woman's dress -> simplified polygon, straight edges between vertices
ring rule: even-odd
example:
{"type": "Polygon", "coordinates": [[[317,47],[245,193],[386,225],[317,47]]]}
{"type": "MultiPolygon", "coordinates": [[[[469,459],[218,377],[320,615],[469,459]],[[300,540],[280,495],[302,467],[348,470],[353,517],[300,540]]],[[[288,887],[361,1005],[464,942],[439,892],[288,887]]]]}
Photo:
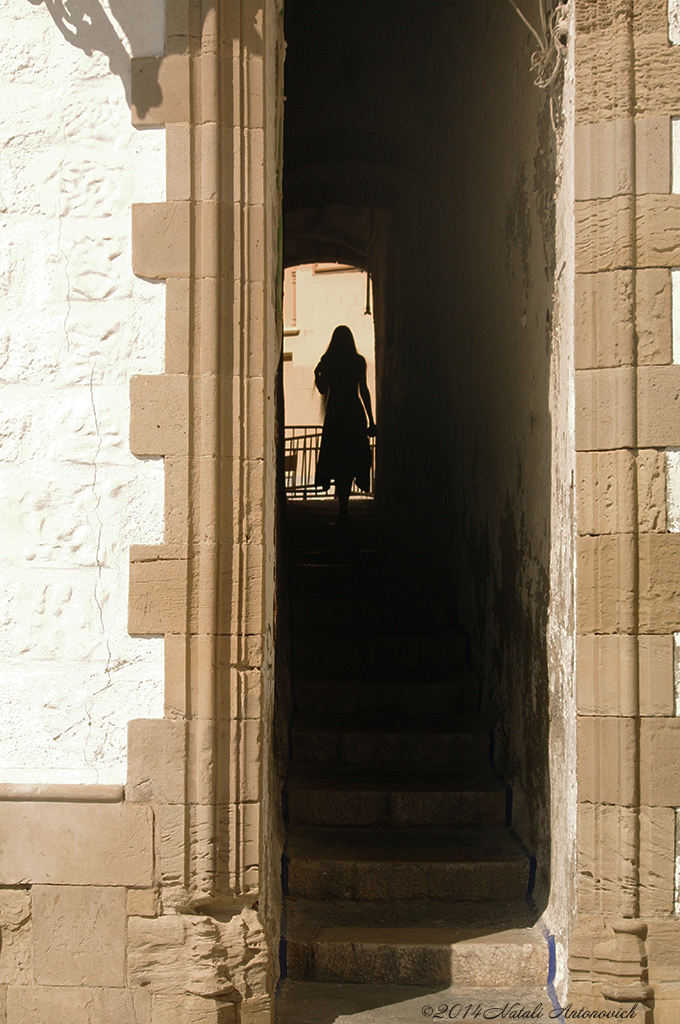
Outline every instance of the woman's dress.
{"type": "Polygon", "coordinates": [[[321,444],[316,467],[315,483],[324,490],[328,490],[332,481],[337,480],[338,475],[350,476],[362,491],[369,492],[372,455],[367,430],[367,415],[359,394],[359,385],[365,380],[366,370],[365,360],[361,356],[342,366],[330,365],[322,358],[315,371],[315,380],[318,390],[327,397],[321,444]]]}

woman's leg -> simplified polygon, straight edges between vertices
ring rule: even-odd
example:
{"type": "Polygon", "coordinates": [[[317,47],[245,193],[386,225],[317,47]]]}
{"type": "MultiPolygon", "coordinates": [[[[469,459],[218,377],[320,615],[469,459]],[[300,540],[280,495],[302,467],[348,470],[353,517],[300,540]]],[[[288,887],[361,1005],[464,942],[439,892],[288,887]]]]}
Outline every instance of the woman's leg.
{"type": "Polygon", "coordinates": [[[336,496],[339,502],[339,513],[341,518],[346,518],[348,515],[348,504],[353,478],[347,473],[337,473],[335,480],[335,490],[336,496]]]}

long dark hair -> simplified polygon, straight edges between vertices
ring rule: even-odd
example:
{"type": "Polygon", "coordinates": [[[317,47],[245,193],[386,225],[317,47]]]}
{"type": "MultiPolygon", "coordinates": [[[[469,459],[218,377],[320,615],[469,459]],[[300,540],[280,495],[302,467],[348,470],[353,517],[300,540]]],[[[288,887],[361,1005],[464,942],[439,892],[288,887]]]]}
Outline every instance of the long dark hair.
{"type": "Polygon", "coordinates": [[[335,328],[328,346],[320,360],[320,364],[326,373],[336,370],[354,370],[355,366],[364,360],[358,352],[353,334],[349,327],[341,325],[335,328]]]}
{"type": "MultiPolygon", "coordinates": [[[[357,350],[353,334],[349,327],[340,325],[335,328],[328,346],[321,358],[317,367],[316,374],[320,373],[323,384],[320,388],[322,408],[325,414],[329,396],[329,386],[332,380],[351,378],[357,376],[361,367],[365,365],[365,359],[357,350]]],[[[317,388],[320,382],[317,376],[317,388]]]]}

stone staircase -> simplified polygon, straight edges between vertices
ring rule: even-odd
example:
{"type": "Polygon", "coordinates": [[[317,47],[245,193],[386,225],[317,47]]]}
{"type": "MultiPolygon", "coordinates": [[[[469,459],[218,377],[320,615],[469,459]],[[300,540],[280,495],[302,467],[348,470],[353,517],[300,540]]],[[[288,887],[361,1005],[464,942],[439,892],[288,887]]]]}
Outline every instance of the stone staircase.
{"type": "Polygon", "coordinates": [[[415,563],[410,570],[386,543],[370,502],[355,503],[347,527],[335,524],[335,503],[296,503],[289,512],[293,554],[291,569],[295,711],[291,727],[292,760],[284,796],[289,821],[284,873],[287,978],[299,983],[460,987],[545,989],[548,951],[524,898],[530,862],[506,826],[506,793],[489,765],[489,738],[476,716],[476,686],[467,668],[465,638],[450,620],[449,603],[433,592],[432,571],[415,563]]]}

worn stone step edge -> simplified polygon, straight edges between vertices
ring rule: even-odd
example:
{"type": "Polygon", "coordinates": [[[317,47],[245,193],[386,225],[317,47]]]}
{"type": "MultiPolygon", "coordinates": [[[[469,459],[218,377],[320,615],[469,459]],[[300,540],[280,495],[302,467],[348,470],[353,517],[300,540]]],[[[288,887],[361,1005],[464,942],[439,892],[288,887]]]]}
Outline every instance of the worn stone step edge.
{"type": "Polygon", "coordinates": [[[535,929],[525,929],[481,937],[447,940],[450,936],[437,936],[433,933],[417,936],[415,932],[387,935],[380,930],[368,929],[352,936],[339,932],[321,936],[308,943],[289,940],[287,944],[287,963],[289,977],[301,980],[361,982],[373,981],[462,985],[472,987],[487,984],[491,977],[498,988],[510,988],[518,985],[537,986],[545,984],[548,974],[548,949],[540,934],[535,929]]]}
{"type": "Polygon", "coordinates": [[[435,928],[449,930],[453,928],[472,934],[485,935],[519,929],[533,928],[537,917],[525,899],[519,898],[509,902],[505,900],[483,904],[466,902],[447,902],[432,900],[401,900],[368,905],[364,902],[342,901],[325,902],[317,900],[299,900],[288,898],[287,903],[288,935],[302,941],[311,941],[320,931],[330,928],[340,928],[358,930],[366,928],[393,929],[435,928]]]}
{"type": "Polygon", "coordinates": [[[428,793],[355,790],[351,791],[320,789],[293,789],[288,791],[288,811],[291,824],[317,826],[350,825],[368,827],[389,825],[394,828],[410,828],[417,826],[483,825],[489,822],[499,826],[504,823],[506,815],[506,801],[504,792],[461,791],[428,793]]]}
{"type": "Polygon", "coordinates": [[[539,1005],[543,1008],[542,1019],[547,1020],[552,1007],[544,985],[520,987],[515,983],[511,988],[500,989],[488,987],[492,979],[486,977],[483,987],[449,987],[414,985],[306,982],[286,980],[276,1003],[276,1024],[317,1024],[321,1021],[339,1019],[348,1024],[409,1024],[428,1018],[422,1009],[429,1006],[435,1014],[439,1006],[447,1006],[447,1011],[459,1004],[461,1012],[469,1005],[482,1007],[482,1012],[514,1006],[532,1009],[539,1005]]]}
{"type": "Polygon", "coordinates": [[[519,899],[526,891],[529,875],[528,867],[518,862],[496,861],[404,861],[400,862],[383,860],[354,862],[343,859],[292,859],[288,867],[288,892],[293,899],[349,900],[366,903],[410,899],[423,899],[437,897],[444,901],[497,902],[509,894],[519,899]]]}

